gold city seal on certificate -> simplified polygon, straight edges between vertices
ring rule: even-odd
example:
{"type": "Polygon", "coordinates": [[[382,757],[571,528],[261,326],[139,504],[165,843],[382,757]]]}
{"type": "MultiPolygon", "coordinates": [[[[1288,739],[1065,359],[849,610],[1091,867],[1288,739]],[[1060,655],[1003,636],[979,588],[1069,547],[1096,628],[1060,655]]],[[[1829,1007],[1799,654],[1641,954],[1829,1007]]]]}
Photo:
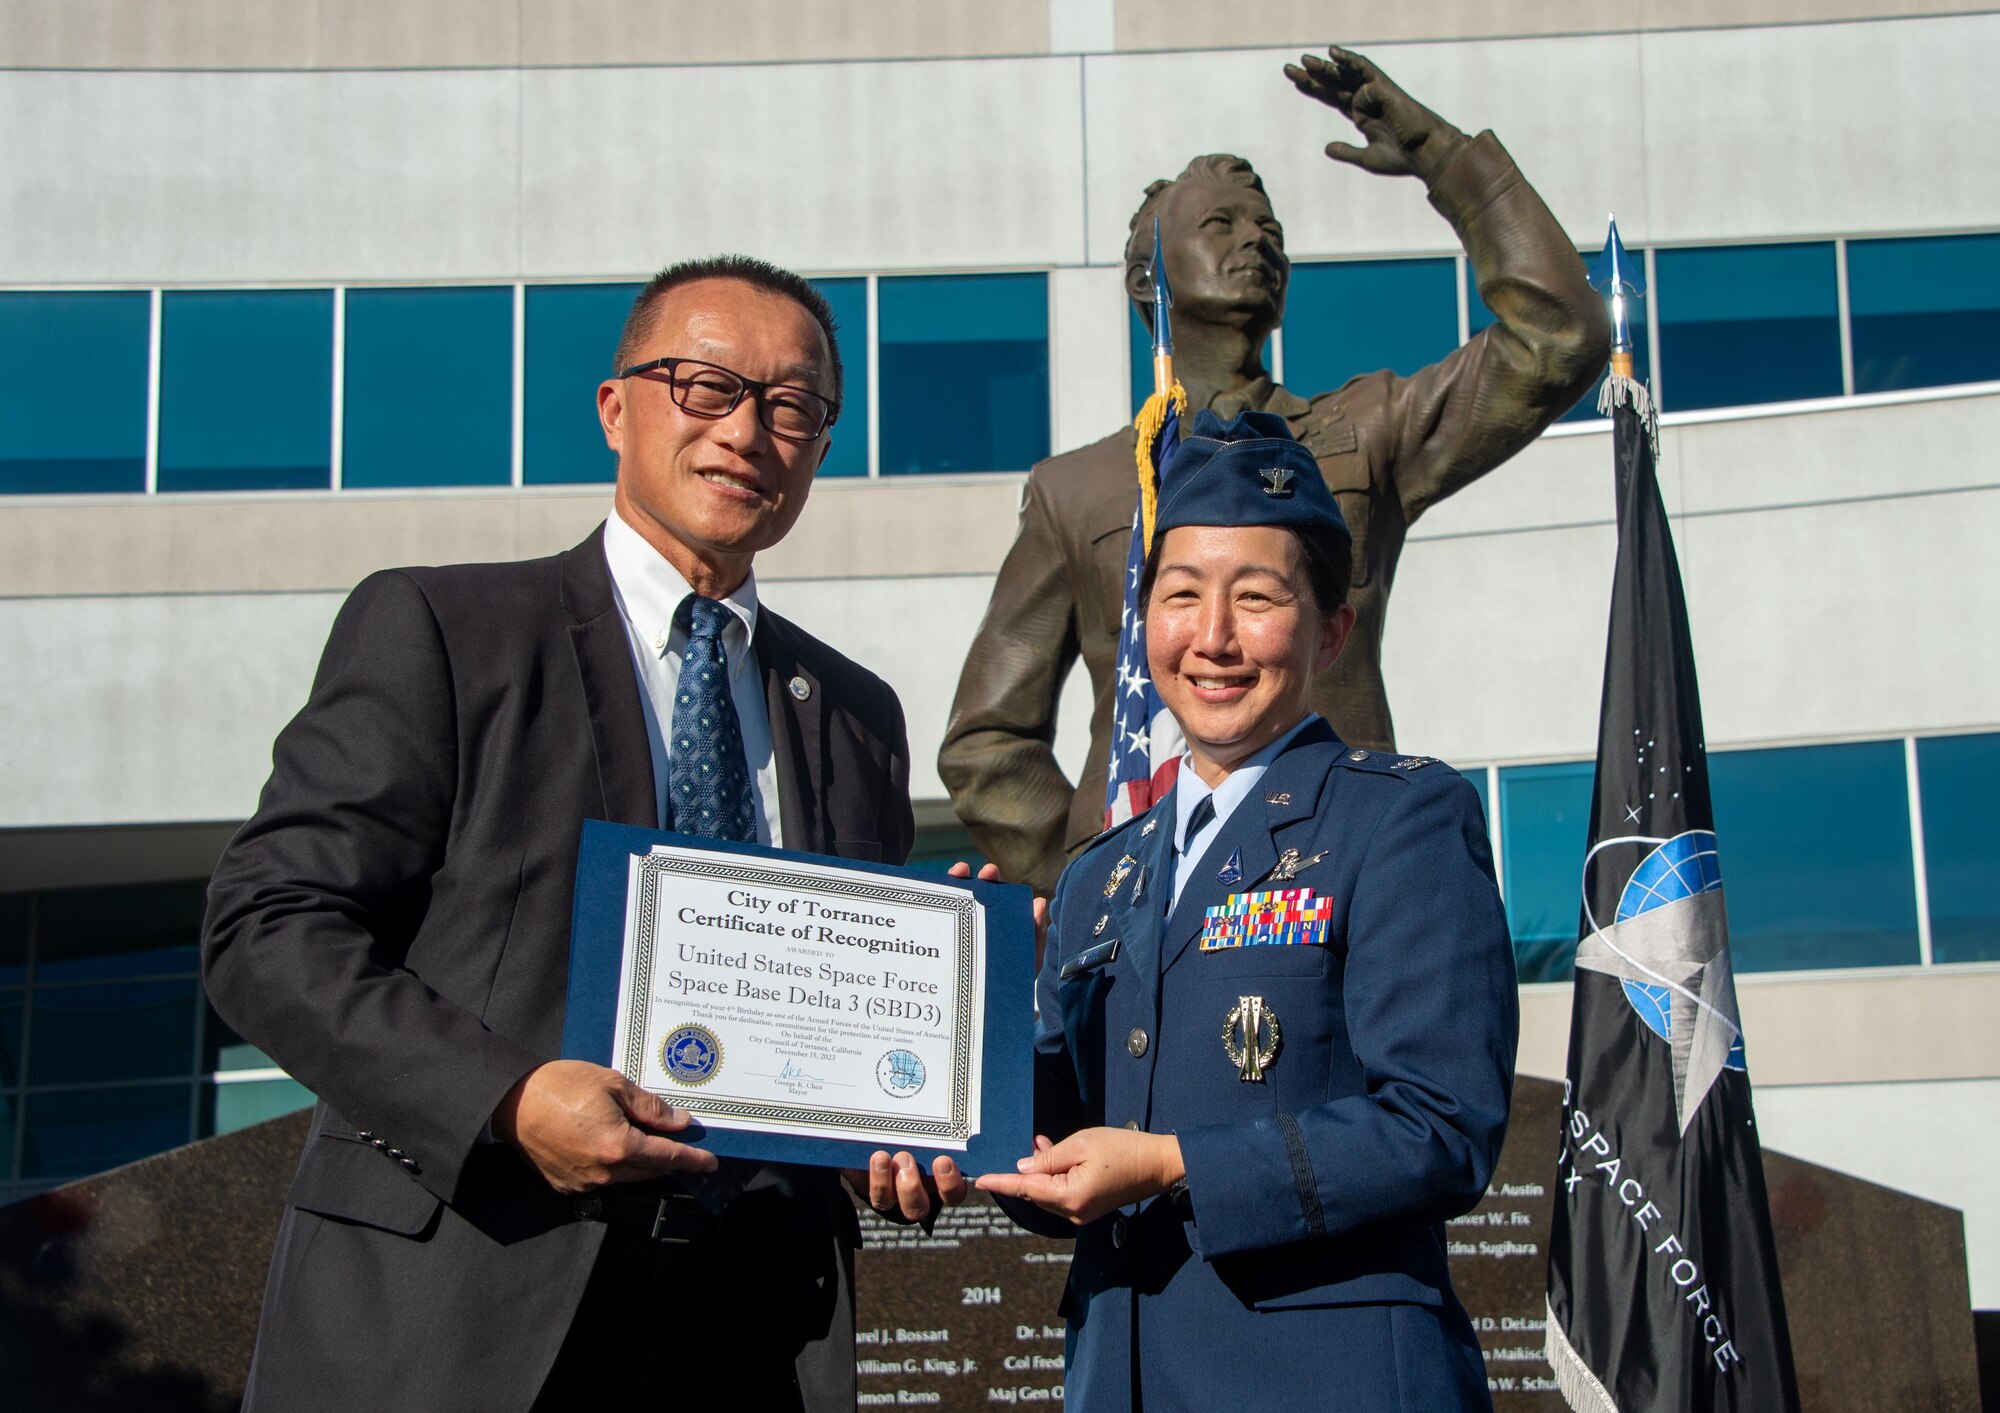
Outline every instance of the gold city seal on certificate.
{"type": "Polygon", "coordinates": [[[794,860],[663,844],[631,857],[611,1064],[635,1082],[690,1110],[705,1126],[886,1146],[964,1151],[980,1126],[987,937],[985,911],[963,884],[794,860]]]}

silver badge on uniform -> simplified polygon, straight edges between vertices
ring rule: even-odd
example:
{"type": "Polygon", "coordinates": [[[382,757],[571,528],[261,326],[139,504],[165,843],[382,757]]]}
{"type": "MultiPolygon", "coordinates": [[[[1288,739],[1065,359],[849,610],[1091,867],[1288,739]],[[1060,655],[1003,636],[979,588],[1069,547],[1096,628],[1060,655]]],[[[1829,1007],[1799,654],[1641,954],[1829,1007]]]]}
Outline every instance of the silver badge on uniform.
{"type": "Polygon", "coordinates": [[[1278,862],[1269,876],[1272,881],[1289,881],[1295,878],[1299,872],[1319,862],[1326,857],[1326,850],[1309,857],[1302,857],[1299,850],[1295,848],[1288,848],[1283,851],[1278,862]]]}
{"type": "Polygon", "coordinates": [[[1137,862],[1135,857],[1129,854],[1119,858],[1103,888],[1103,896],[1107,898],[1111,897],[1129,874],[1137,862]]]}
{"type": "Polygon", "coordinates": [[[1276,467],[1264,470],[1260,474],[1266,482],[1264,489],[1267,495],[1276,498],[1289,498],[1293,493],[1289,483],[1294,479],[1297,473],[1289,468],[1276,467]]]}
{"type": "Polygon", "coordinates": [[[1242,996],[1225,1018],[1222,1037],[1228,1059],[1237,1069],[1239,1079],[1244,1082],[1262,1083],[1266,1071],[1277,1057],[1281,1042],[1278,1018],[1265,1004],[1262,996],[1242,996]]]}

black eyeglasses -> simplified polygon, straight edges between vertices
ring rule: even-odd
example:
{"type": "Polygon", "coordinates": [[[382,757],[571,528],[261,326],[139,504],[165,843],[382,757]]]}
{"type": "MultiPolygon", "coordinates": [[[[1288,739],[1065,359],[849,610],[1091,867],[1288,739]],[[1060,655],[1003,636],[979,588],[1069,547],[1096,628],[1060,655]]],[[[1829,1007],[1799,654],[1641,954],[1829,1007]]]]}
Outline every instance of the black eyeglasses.
{"type": "Polygon", "coordinates": [[[754,396],[760,423],[777,438],[807,443],[820,437],[837,418],[838,405],[815,392],[800,386],[757,382],[719,365],[687,358],[665,357],[634,365],[617,374],[621,380],[662,370],[674,401],[690,415],[717,420],[732,413],[746,396],[754,396]]]}

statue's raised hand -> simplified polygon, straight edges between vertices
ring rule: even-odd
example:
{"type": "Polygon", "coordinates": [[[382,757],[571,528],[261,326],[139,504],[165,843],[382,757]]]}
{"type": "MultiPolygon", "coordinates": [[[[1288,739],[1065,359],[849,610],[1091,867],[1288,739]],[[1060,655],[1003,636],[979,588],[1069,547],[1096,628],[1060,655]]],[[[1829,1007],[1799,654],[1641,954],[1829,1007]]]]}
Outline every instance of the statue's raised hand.
{"type": "Polygon", "coordinates": [[[1365,57],[1335,46],[1329,48],[1327,60],[1305,54],[1298,65],[1285,65],[1285,73],[1299,91],[1347,116],[1367,140],[1365,148],[1337,141],[1326,144],[1327,156],[1381,175],[1416,175],[1428,185],[1451,152],[1465,140],[1462,132],[1410,97],[1365,57]]]}

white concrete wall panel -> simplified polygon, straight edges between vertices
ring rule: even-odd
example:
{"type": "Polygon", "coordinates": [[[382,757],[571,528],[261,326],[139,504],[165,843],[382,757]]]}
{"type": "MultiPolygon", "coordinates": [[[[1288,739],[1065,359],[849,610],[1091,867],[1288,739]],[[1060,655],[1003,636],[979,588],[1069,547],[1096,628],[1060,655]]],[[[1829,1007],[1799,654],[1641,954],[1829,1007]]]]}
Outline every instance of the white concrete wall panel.
{"type": "MultiPolygon", "coordinates": [[[[940,800],[947,796],[936,770],[936,759],[965,656],[990,598],[992,578],[984,574],[867,581],[788,580],[760,586],[760,594],[772,607],[883,677],[896,690],[905,712],[912,752],[911,792],[914,798],[940,800]]],[[[1074,780],[1088,749],[1090,703],[1080,668],[1061,700],[1056,747],[1058,761],[1074,780]]]]}
{"type": "Polygon", "coordinates": [[[269,772],[271,739],[304,702],[341,594],[0,600],[0,722],[0,827],[241,819],[247,817],[269,772]]]}
{"type": "Polygon", "coordinates": [[[1073,58],[892,64],[800,65],[775,71],[751,67],[531,71],[523,75],[522,267],[528,277],[649,271],[670,260],[720,250],[744,250],[815,272],[1052,265],[1081,262],[1082,161],[1079,63],[1073,58]]]}
{"type": "Polygon", "coordinates": [[[1121,268],[1093,266],[1058,269],[1051,274],[1051,313],[1052,451],[1059,453],[1097,441],[1131,420],[1130,304],[1124,292],[1121,268]]]}
{"type": "MultiPolygon", "coordinates": [[[[818,272],[1114,264],[1144,185],[1204,151],[1239,151],[1264,172],[1297,255],[1322,256],[1447,252],[1453,241],[1416,186],[1329,164],[1320,148],[1348,125],[1294,93],[1278,71],[1290,49],[1186,53],[629,68],[280,72],[9,71],[0,74],[0,120],[11,159],[0,171],[0,272],[10,284],[631,277],[679,253],[746,247],[818,272]],[[674,130],[697,119],[728,145],[727,162],[674,130]]],[[[1610,209],[1634,243],[2000,227],[2000,183],[1949,134],[1988,131],[2000,121],[2000,87],[1987,81],[2000,15],[1848,24],[1375,46],[1370,53],[1414,94],[1469,131],[1493,127],[1578,241],[1596,241],[1610,209]]]]}
{"type": "Polygon", "coordinates": [[[2000,1306],[2000,1203],[1996,1203],[1993,1175],[2000,1162],[2000,1079],[1919,1084],[1865,1084],[1759,1087],[1755,1099],[1759,1132],[1763,1146],[1962,1210],[1972,1308],[1987,1310],[2000,1306]]]}
{"type": "Polygon", "coordinates": [[[2000,186],[1977,138],[2000,125],[2000,85],[1993,81],[1993,57],[2000,52],[2000,14],[1906,21],[1645,35],[1633,151],[1643,151],[1649,220],[1620,227],[1629,242],[1698,242],[1731,235],[1760,238],[1991,228],[2000,224],[2000,186]]]}
{"type": "Polygon", "coordinates": [[[1384,673],[1400,747],[1458,763],[1587,755],[1594,751],[1606,618],[1616,543],[1614,526],[1606,525],[1410,543],[1399,568],[1384,644],[1384,673]]]}
{"type": "Polygon", "coordinates": [[[352,279],[476,280],[510,276],[518,267],[518,73],[469,71],[450,73],[13,73],[0,75],[0,125],[9,159],[0,164],[0,279],[16,284],[297,282],[352,279]]]}

